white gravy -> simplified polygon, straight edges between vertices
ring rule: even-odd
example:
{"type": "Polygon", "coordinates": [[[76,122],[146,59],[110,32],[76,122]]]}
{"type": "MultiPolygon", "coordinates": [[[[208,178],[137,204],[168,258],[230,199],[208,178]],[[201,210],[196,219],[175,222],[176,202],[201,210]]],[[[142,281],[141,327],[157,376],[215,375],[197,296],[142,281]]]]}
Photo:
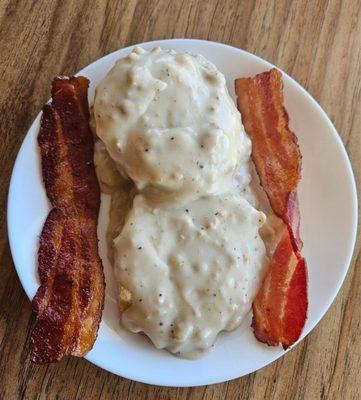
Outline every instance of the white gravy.
{"type": "Polygon", "coordinates": [[[250,154],[251,144],[243,129],[241,117],[227,91],[224,77],[212,64],[202,57],[182,54],[156,48],[149,53],[137,47],[130,55],[119,60],[113,68],[97,87],[94,108],[97,135],[104,143],[109,153],[117,164],[135,183],[139,190],[149,189],[170,193],[178,198],[184,195],[195,197],[204,194],[217,193],[222,189],[239,161],[247,160],[250,154]]]}
{"type": "Polygon", "coordinates": [[[136,47],[130,55],[118,61],[96,89],[94,115],[97,135],[101,141],[96,144],[95,161],[102,190],[113,195],[109,238],[114,252],[113,263],[121,294],[126,290],[132,300],[121,311],[122,325],[132,332],[144,332],[158,348],[164,348],[178,355],[190,358],[198,356],[213,345],[219,332],[236,328],[248,313],[260,282],[266,260],[266,250],[258,230],[265,224],[266,216],[255,208],[254,196],[250,187],[249,160],[251,144],[243,129],[241,118],[227,91],[224,77],[213,64],[201,57],[156,48],[149,52],[136,47]],[[129,187],[129,179],[135,183],[129,187]]]}
{"type": "Polygon", "coordinates": [[[264,245],[258,234],[258,229],[263,225],[265,218],[264,214],[256,210],[242,197],[232,192],[228,194],[205,196],[187,204],[187,208],[174,206],[158,208],[150,206],[142,195],[136,196],[132,208],[122,232],[115,240],[115,247],[120,250],[115,265],[117,279],[129,289],[133,297],[132,304],[122,315],[122,324],[132,332],[145,332],[151,339],[157,348],[164,348],[184,356],[207,349],[213,344],[218,333],[223,330],[231,330],[238,326],[249,309],[257,290],[264,258],[264,245]]]}

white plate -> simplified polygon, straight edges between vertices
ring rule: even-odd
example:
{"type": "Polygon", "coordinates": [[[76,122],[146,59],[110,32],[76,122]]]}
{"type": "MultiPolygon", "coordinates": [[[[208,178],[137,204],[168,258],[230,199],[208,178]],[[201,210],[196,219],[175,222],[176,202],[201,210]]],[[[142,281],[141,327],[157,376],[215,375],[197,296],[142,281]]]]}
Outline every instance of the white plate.
{"type": "MultiPolygon", "coordinates": [[[[308,318],[302,337],[306,336],[322,318],[334,299],[346,275],[352,255],[356,236],[357,218],[357,199],[354,179],[350,163],[342,142],[330,120],[315,100],[297,83],[287,75],[283,74],[285,101],[290,117],[291,128],[297,133],[303,158],[303,175],[299,189],[301,216],[301,234],[304,241],[303,255],[307,258],[309,275],[309,307],[308,318]]],[[[119,330],[112,273],[108,262],[105,258],[105,269],[107,285],[105,309],[97,341],[86,358],[93,363],[118,375],[138,381],[165,386],[194,386],[222,382],[248,374],[259,369],[286,353],[280,348],[272,348],[260,343],[254,338],[250,325],[251,316],[235,331],[221,335],[213,351],[200,360],[192,361],[179,359],[164,351],[157,350],[142,336],[119,330]]],[[[21,147],[14,168],[10,186],[8,204],[8,229],[11,249],[18,275],[29,298],[33,297],[38,286],[36,257],[39,234],[49,209],[42,182],[36,139],[40,118],[40,113],[32,125],[21,147]]],[[[272,68],[271,64],[249,53],[223,44],[198,40],[175,39],[157,41],[141,44],[146,50],[158,45],[181,52],[189,52],[202,54],[216,65],[226,76],[230,93],[234,96],[234,79],[241,76],[249,76],[272,68]]],[[[112,53],[93,63],[78,73],[91,79],[89,99],[93,100],[95,87],[117,59],[127,55],[134,46],[112,53]]],[[[100,221],[101,253],[104,259],[104,241],[102,226],[106,223],[104,198],[100,221]]]]}

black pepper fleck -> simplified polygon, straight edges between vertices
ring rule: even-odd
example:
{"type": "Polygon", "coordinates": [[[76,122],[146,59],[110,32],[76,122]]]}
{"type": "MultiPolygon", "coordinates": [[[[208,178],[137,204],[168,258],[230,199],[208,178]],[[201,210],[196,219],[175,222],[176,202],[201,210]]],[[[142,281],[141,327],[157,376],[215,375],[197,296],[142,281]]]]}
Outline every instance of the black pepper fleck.
{"type": "Polygon", "coordinates": [[[140,246],[139,245],[138,250],[141,250],[143,248],[140,246]]]}
{"type": "Polygon", "coordinates": [[[163,323],[161,322],[158,324],[161,326],[163,326],[163,323]]]}
{"type": "Polygon", "coordinates": [[[185,209],[185,213],[186,211],[188,214],[189,210],[190,209],[185,209]]]}
{"type": "Polygon", "coordinates": [[[174,140],[174,137],[171,137],[170,140],[174,140]]]}

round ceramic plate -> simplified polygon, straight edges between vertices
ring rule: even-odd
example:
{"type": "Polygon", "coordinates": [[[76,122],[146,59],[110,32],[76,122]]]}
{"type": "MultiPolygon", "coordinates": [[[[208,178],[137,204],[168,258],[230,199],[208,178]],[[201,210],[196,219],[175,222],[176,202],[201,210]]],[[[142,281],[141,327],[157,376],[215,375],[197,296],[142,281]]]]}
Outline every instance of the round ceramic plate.
{"type": "MultiPolygon", "coordinates": [[[[290,118],[291,129],[297,134],[303,158],[303,170],[299,190],[301,217],[301,233],[304,243],[303,255],[307,258],[309,277],[309,313],[301,340],[315,327],[332,303],[346,275],[352,255],[356,236],[357,212],[357,201],[354,178],[349,160],[341,140],[326,114],[312,97],[288,75],[283,74],[285,101],[290,118]]],[[[119,327],[119,317],[116,306],[116,291],[113,274],[105,254],[104,237],[107,215],[108,199],[103,195],[99,226],[100,250],[104,263],[106,279],[106,303],[98,337],[93,349],[86,357],[91,362],[118,375],[138,381],[165,386],[194,386],[222,382],[248,374],[259,369],[285,354],[281,348],[269,347],[255,340],[250,326],[251,314],[236,331],[221,334],[213,350],[199,360],[185,360],[177,358],[165,351],[157,350],[143,336],[126,332],[119,327]]],[[[37,254],[38,238],[49,209],[48,203],[43,186],[36,140],[40,118],[40,113],[32,125],[20,149],[12,175],[8,203],[8,229],[12,254],[20,280],[29,298],[33,297],[39,284],[37,273],[37,254]]],[[[146,50],[158,46],[181,52],[199,53],[212,61],[226,77],[229,91],[234,99],[234,79],[243,76],[251,76],[271,68],[271,64],[249,53],[223,44],[197,40],[176,39],[158,41],[141,44],[146,50]]],[[[93,101],[94,89],[118,58],[125,57],[134,46],[114,52],[98,60],[78,73],[90,79],[89,101],[93,101]]]]}

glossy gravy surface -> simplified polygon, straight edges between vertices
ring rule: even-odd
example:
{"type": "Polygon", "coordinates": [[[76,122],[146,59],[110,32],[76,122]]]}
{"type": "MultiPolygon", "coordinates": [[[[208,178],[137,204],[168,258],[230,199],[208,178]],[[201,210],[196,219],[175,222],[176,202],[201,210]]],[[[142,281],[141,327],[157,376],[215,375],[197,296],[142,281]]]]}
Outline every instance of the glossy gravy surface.
{"type": "Polygon", "coordinates": [[[112,158],[125,176],[129,176],[134,182],[139,190],[150,189],[154,191],[171,193],[173,197],[187,195],[194,197],[204,194],[215,193],[220,191],[238,163],[246,160],[249,156],[251,144],[243,129],[241,118],[227,91],[224,77],[215,67],[203,57],[181,54],[156,48],[149,53],[137,47],[130,55],[118,61],[114,67],[97,87],[94,108],[97,135],[103,142],[112,158]]]}
{"type": "Polygon", "coordinates": [[[251,144],[243,129],[241,118],[227,91],[224,77],[215,66],[202,57],[155,48],[150,53],[136,47],[130,55],[118,61],[97,88],[94,106],[96,133],[100,140],[96,145],[95,163],[102,190],[113,195],[110,215],[109,239],[116,278],[119,283],[121,302],[127,292],[127,304],[121,308],[121,319],[123,326],[132,332],[144,332],[158,348],[164,348],[178,355],[190,358],[198,356],[213,345],[220,330],[234,330],[248,313],[258,288],[266,260],[265,247],[258,230],[265,224],[265,215],[254,208],[252,192],[250,188],[249,159],[251,144]]]}

